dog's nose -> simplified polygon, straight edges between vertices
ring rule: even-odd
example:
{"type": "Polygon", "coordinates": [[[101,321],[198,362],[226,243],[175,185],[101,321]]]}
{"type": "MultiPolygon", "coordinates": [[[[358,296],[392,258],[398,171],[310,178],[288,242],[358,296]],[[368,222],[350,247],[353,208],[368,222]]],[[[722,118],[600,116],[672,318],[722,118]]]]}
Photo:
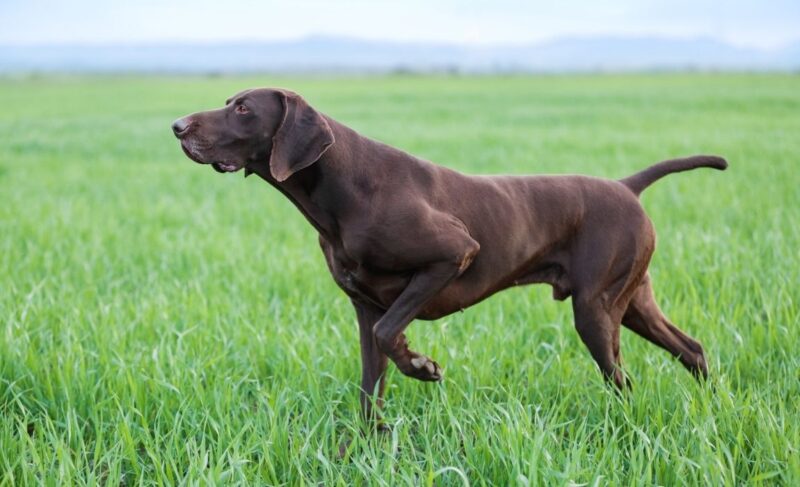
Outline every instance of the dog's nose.
{"type": "Polygon", "coordinates": [[[176,137],[180,138],[187,133],[188,130],[191,125],[191,121],[188,117],[185,117],[175,120],[172,125],[172,129],[176,137]]]}

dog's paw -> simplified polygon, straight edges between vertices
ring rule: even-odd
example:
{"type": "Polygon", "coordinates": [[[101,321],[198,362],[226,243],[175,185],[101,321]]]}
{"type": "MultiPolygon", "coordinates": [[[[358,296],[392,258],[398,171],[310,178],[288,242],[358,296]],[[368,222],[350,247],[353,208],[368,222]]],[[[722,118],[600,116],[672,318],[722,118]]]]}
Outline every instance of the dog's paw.
{"type": "Polygon", "coordinates": [[[431,358],[411,352],[412,354],[407,367],[401,368],[401,372],[410,377],[423,381],[441,381],[443,376],[443,372],[439,364],[432,360],[431,358]]]}

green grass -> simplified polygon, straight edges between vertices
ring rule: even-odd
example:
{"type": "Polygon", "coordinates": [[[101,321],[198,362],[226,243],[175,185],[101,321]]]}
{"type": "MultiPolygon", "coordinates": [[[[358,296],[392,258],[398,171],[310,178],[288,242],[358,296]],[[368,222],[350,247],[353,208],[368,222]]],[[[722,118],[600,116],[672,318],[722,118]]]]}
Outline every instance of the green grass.
{"type": "Polygon", "coordinates": [[[472,485],[721,485],[800,484],[800,348],[798,288],[800,281],[800,77],[787,75],[634,75],[625,76],[306,78],[39,78],[0,80],[0,485],[191,484],[472,485]],[[668,177],[644,193],[643,202],[655,224],[660,241],[651,267],[658,301],[674,322],[705,345],[713,379],[701,386],[670,356],[624,329],[621,348],[635,388],[625,400],[608,390],[573,328],[569,303],[552,302],[547,286],[516,288],[445,320],[412,323],[408,335],[415,348],[436,358],[447,370],[443,384],[415,383],[390,367],[385,414],[393,432],[381,438],[360,436],[357,394],[360,369],[356,323],[348,301],[329,277],[313,230],[287,200],[260,179],[220,174],[186,160],[170,132],[170,121],[185,113],[215,107],[239,89],[263,85],[286,86],[303,94],[314,106],[363,133],[439,163],[471,173],[579,173],[618,178],[665,158],[696,153],[724,154],[732,165],[726,173],[705,170],[668,177]]]}

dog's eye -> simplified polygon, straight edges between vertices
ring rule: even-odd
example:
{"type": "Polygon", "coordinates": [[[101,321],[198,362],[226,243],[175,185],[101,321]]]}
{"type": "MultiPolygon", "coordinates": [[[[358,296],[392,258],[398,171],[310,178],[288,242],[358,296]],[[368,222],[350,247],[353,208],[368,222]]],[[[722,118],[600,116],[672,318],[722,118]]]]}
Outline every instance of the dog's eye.
{"type": "Polygon", "coordinates": [[[245,114],[249,112],[249,110],[245,105],[241,104],[235,107],[235,112],[238,114],[245,114]]]}

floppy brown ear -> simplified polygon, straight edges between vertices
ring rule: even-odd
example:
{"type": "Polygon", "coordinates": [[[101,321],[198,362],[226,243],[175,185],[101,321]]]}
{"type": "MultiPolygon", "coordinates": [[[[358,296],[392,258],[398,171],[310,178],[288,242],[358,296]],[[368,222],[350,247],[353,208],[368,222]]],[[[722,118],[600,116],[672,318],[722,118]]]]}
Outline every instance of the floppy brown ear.
{"type": "Polygon", "coordinates": [[[335,141],[334,137],[329,125],[323,116],[306,103],[304,99],[295,93],[278,91],[279,96],[283,105],[283,118],[272,140],[272,149],[269,162],[270,172],[275,179],[280,182],[284,181],[296,172],[309,166],[318,160],[322,155],[335,141]]]}

